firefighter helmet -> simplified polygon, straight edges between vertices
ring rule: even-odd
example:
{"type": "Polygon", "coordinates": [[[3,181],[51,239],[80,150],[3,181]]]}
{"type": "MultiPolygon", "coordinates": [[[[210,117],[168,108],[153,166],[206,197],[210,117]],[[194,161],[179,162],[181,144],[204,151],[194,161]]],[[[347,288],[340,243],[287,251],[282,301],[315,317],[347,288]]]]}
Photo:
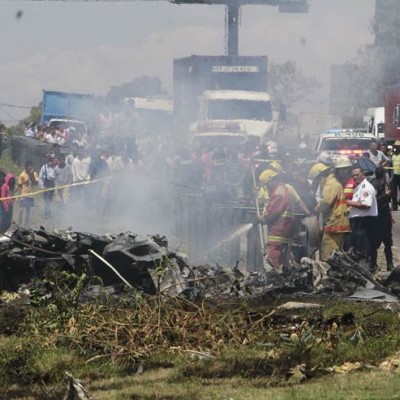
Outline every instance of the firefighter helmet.
{"type": "Polygon", "coordinates": [[[350,167],[352,166],[352,162],[350,160],[347,156],[340,156],[336,158],[335,163],[335,168],[345,168],[350,167]]]}
{"type": "Polygon", "coordinates": [[[279,173],[283,172],[283,168],[280,161],[274,160],[269,163],[270,170],[271,169],[279,173]]]}
{"type": "Polygon", "coordinates": [[[312,167],[309,172],[308,179],[313,181],[314,180],[323,172],[329,169],[330,167],[327,165],[323,163],[319,162],[312,167]]]}
{"type": "Polygon", "coordinates": [[[264,185],[272,179],[278,175],[278,172],[274,170],[270,169],[266,169],[260,174],[259,179],[261,183],[262,184],[264,185]]]}

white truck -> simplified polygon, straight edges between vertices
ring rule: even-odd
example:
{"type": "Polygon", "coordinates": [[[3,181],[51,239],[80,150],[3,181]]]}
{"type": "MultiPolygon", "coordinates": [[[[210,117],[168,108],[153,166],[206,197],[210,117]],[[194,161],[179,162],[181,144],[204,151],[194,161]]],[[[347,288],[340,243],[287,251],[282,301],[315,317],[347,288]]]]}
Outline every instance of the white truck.
{"type": "Polygon", "coordinates": [[[265,143],[275,137],[278,124],[278,113],[272,111],[271,98],[267,92],[261,92],[237,90],[208,90],[203,92],[199,99],[199,112],[197,120],[191,127],[191,131],[197,133],[197,126],[206,122],[213,122],[217,123],[232,122],[239,124],[243,126],[248,136],[248,140],[256,144],[265,143]]]}
{"type": "Polygon", "coordinates": [[[196,134],[196,125],[205,122],[213,121],[217,122],[238,123],[244,125],[250,140],[256,145],[272,140],[277,130],[277,113],[272,112],[271,100],[268,90],[267,56],[199,56],[193,55],[189,57],[174,60],[173,74],[174,94],[174,134],[181,140],[189,139],[189,134],[196,134]]]}

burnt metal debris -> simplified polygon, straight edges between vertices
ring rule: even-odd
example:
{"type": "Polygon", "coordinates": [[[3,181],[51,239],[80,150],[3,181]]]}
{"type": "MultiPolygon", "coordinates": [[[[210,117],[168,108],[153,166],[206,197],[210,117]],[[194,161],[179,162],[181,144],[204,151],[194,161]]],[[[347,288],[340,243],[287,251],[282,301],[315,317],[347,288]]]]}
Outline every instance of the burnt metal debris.
{"type": "MultiPolygon", "coordinates": [[[[23,285],[31,286],[40,284],[48,271],[54,270],[100,277],[104,286],[112,288],[123,285],[120,276],[136,289],[146,295],[154,295],[159,292],[171,296],[182,296],[194,301],[210,298],[223,297],[246,298],[262,301],[287,295],[294,296],[311,295],[348,297],[365,289],[369,290],[362,295],[368,297],[368,293],[377,293],[400,295],[400,273],[397,267],[384,282],[379,282],[352,254],[339,252],[334,253],[329,263],[316,261],[309,258],[303,258],[300,263],[293,263],[291,272],[285,276],[275,272],[259,272],[245,273],[237,268],[227,268],[217,265],[190,266],[185,255],[169,250],[166,238],[159,236],[143,236],[130,232],[113,235],[100,235],[64,230],[49,232],[42,228],[35,230],[18,227],[14,227],[0,244],[0,290],[16,291],[23,285]],[[112,270],[106,263],[112,265],[118,273],[112,270]],[[93,251],[100,256],[95,258],[93,251]]],[[[88,288],[88,293],[96,293],[95,288],[88,288]]]]}

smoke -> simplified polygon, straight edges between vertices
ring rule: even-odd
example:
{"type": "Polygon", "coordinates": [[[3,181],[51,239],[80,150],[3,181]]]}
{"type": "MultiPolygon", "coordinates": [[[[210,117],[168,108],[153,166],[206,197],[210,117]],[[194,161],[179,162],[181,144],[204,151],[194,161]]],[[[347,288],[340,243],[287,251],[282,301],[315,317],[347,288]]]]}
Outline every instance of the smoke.
{"type": "Polygon", "coordinates": [[[139,168],[115,173],[101,183],[89,184],[82,187],[81,193],[83,198],[76,199],[72,197],[68,203],[61,209],[55,208],[55,216],[54,221],[58,228],[65,228],[72,227],[73,230],[91,232],[102,234],[130,231],[142,234],[158,234],[171,236],[173,232],[173,223],[172,206],[170,193],[171,187],[167,176],[150,176],[139,168]]]}

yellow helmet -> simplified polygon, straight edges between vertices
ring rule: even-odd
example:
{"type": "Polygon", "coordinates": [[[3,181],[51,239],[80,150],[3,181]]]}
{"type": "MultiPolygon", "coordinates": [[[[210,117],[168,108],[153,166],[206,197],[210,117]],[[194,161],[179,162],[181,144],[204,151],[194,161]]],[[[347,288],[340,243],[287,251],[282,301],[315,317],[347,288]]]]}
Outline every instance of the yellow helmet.
{"type": "Polygon", "coordinates": [[[273,170],[280,173],[281,172],[283,172],[283,168],[280,161],[274,160],[269,163],[269,167],[273,170]]]}
{"type": "Polygon", "coordinates": [[[262,184],[264,185],[273,178],[277,176],[278,174],[278,172],[271,169],[266,169],[260,174],[259,179],[261,183],[262,184]]]}
{"type": "Polygon", "coordinates": [[[344,168],[351,167],[352,165],[352,163],[350,159],[346,156],[340,156],[338,157],[337,157],[334,163],[335,167],[336,168],[341,169],[339,168],[344,168]]]}
{"type": "Polygon", "coordinates": [[[308,177],[309,180],[314,180],[323,172],[330,168],[328,165],[321,163],[317,163],[310,169],[308,177]]]}
{"type": "Polygon", "coordinates": [[[394,143],[394,146],[400,146],[400,140],[396,140],[394,143]]]}

